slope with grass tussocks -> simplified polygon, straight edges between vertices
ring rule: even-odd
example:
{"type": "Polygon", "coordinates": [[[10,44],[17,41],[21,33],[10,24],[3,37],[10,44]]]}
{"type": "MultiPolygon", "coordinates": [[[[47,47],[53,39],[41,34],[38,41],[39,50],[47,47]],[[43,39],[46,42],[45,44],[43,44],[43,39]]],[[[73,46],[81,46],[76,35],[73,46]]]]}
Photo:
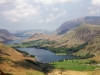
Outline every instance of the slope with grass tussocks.
{"type": "Polygon", "coordinates": [[[20,53],[13,49],[7,46],[0,44],[0,68],[3,72],[4,70],[4,73],[7,73],[15,75],[28,75],[32,74],[39,75],[45,75],[40,71],[42,71],[41,67],[38,66],[38,65],[31,63],[25,60],[30,60],[32,62],[36,63],[35,59],[30,57],[26,55],[26,56],[21,53],[20,53]]]}

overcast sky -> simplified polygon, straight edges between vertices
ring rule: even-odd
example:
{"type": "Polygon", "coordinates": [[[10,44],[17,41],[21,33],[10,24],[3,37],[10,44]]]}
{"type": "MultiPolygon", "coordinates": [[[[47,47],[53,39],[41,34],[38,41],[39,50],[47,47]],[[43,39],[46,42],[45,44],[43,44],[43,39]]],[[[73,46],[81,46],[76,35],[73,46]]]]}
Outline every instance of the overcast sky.
{"type": "Polygon", "coordinates": [[[54,31],[55,30],[63,23],[68,20],[69,20],[80,17],[87,16],[99,16],[100,14],[100,0],[0,0],[0,29],[7,29],[11,32],[17,31],[20,30],[26,30],[35,29],[50,30],[54,31]]]}

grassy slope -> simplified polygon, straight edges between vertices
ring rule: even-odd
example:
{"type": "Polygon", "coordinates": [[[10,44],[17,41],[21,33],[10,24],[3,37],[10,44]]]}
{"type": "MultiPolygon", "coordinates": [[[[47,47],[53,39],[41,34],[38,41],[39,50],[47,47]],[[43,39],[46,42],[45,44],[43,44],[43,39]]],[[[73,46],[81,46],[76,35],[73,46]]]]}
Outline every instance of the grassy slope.
{"type": "Polygon", "coordinates": [[[23,54],[22,54],[7,46],[0,44],[0,69],[6,73],[12,74],[15,75],[33,75],[31,74],[38,75],[45,75],[41,72],[41,68],[36,66],[36,65],[30,63],[25,61],[25,59],[27,59],[35,62],[35,59],[31,58],[27,56],[23,56],[23,54]]]}
{"type": "Polygon", "coordinates": [[[86,64],[90,62],[91,61],[86,59],[84,60],[80,60],[76,59],[78,60],[69,60],[61,62],[55,62],[50,64],[53,66],[55,66],[56,69],[61,69],[59,70],[55,70],[50,74],[55,75],[99,75],[100,73],[100,66],[98,66],[91,64],[93,65],[90,65],[86,64]]]}

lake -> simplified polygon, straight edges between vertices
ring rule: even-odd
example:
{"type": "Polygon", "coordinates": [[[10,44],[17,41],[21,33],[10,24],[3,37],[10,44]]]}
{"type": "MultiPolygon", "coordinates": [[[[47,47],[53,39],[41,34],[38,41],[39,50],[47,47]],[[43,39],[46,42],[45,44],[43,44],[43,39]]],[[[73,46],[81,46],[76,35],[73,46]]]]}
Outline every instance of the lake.
{"type": "Polygon", "coordinates": [[[36,56],[36,60],[40,62],[49,62],[61,60],[66,59],[71,59],[75,57],[68,55],[56,55],[52,52],[48,50],[43,49],[31,48],[17,48],[20,50],[28,52],[30,55],[35,55],[36,56]]]}
{"type": "MultiPolygon", "coordinates": [[[[36,56],[36,60],[40,62],[44,62],[43,63],[56,61],[66,59],[72,59],[76,57],[69,55],[56,55],[52,52],[48,50],[43,49],[31,48],[17,48],[20,50],[28,52],[30,55],[35,55],[36,56]]],[[[20,37],[21,39],[16,40],[7,42],[6,44],[12,44],[17,43],[21,43],[22,40],[28,38],[26,37],[20,37]]]]}

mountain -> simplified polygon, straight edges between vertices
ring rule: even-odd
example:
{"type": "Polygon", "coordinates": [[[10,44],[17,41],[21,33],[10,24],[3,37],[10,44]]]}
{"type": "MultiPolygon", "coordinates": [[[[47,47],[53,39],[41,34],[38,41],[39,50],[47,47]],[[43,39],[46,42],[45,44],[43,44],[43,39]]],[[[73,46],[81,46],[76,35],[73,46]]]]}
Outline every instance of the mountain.
{"type": "Polygon", "coordinates": [[[63,33],[63,37],[58,40],[58,43],[61,44],[68,45],[69,46],[73,46],[77,45],[82,44],[91,40],[96,37],[100,35],[100,25],[96,25],[84,24],[86,25],[81,25],[72,29],[68,31],[64,34],[63,33]]]}
{"type": "Polygon", "coordinates": [[[18,38],[16,37],[9,32],[8,30],[4,29],[0,29],[0,42],[4,42],[8,41],[15,40],[18,38]]]}
{"type": "Polygon", "coordinates": [[[64,22],[55,32],[56,33],[60,35],[60,34],[64,34],[65,33],[71,29],[72,29],[78,26],[85,24],[98,25],[100,25],[100,16],[85,16],[87,17],[83,17],[75,19],[68,21],[64,22]]]}
{"type": "Polygon", "coordinates": [[[36,33],[43,33],[50,34],[51,32],[51,31],[39,30],[27,30],[23,31],[18,31],[13,34],[16,36],[31,36],[35,34],[36,33]]]}
{"type": "Polygon", "coordinates": [[[28,42],[28,44],[26,43],[24,43],[28,45],[30,40],[31,41],[33,42],[30,42],[30,44],[33,48],[33,46],[40,48],[44,48],[52,51],[56,53],[61,53],[62,51],[62,53],[66,52],[71,53],[71,51],[75,53],[72,54],[79,55],[83,55],[81,54],[85,55],[89,53],[98,56],[96,55],[100,55],[99,46],[100,46],[99,42],[100,38],[99,40],[100,36],[99,38],[100,34],[100,17],[98,16],[99,17],[95,16],[97,17],[93,16],[95,17],[87,17],[79,18],[69,21],[65,22],[62,26],[61,24],[61,27],[57,29],[54,33],[50,34],[46,35],[48,34],[35,34],[29,38],[24,41],[24,42],[28,42]],[[92,45],[90,45],[88,44],[92,42],[93,44],[93,48],[92,45]],[[59,34],[60,33],[62,34],[59,34]]]}
{"type": "MultiPolygon", "coordinates": [[[[41,72],[41,68],[38,66],[37,65],[35,59],[36,58],[32,58],[28,56],[30,55],[27,55],[20,53],[17,51],[13,49],[12,48],[2,44],[0,44],[0,70],[1,70],[5,73],[7,74],[5,75],[45,75],[41,72]]],[[[0,74],[1,75],[1,72],[0,74]]]]}

